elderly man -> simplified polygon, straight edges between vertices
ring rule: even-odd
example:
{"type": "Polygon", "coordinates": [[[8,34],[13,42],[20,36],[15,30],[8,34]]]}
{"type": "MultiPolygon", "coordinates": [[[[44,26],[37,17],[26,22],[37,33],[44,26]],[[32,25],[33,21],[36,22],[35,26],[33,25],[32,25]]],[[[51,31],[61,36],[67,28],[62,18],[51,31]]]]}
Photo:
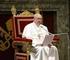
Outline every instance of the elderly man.
{"type": "Polygon", "coordinates": [[[34,21],[26,26],[25,27],[23,31],[22,38],[27,37],[25,38],[32,39],[32,46],[35,48],[36,52],[35,53],[31,52],[30,55],[31,55],[31,59],[29,60],[59,60],[58,51],[56,47],[55,46],[54,47],[52,43],[48,42],[46,44],[48,45],[44,46],[43,45],[42,41],[44,40],[46,35],[49,35],[49,31],[48,31],[47,27],[42,24],[43,21],[42,16],[42,15],[38,13],[34,15],[34,21]]]}

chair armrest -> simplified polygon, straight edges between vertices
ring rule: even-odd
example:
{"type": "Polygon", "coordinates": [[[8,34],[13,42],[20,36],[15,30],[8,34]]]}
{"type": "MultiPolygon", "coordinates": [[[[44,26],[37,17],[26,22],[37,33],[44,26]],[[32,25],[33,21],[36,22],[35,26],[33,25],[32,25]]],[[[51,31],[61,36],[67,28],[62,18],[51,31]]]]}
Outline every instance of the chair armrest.
{"type": "Polygon", "coordinates": [[[22,38],[18,38],[17,40],[16,38],[14,42],[13,40],[13,44],[12,44],[14,49],[18,52],[22,52],[27,53],[28,50],[29,52],[32,45],[32,40],[30,39],[22,38]]]}

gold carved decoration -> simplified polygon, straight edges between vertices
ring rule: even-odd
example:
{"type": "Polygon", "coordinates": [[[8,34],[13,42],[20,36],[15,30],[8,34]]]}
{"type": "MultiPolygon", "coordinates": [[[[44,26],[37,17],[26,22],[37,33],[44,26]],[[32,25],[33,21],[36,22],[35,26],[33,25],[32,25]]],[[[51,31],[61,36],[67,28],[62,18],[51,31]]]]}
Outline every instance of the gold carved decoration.
{"type": "MultiPolygon", "coordinates": [[[[11,11],[13,15],[13,16],[17,16],[28,17],[35,15],[27,10],[25,10],[21,13],[16,15],[16,9],[14,5],[13,5],[11,9],[11,11]]],[[[41,13],[40,12],[39,6],[36,6],[35,9],[35,14],[37,13],[41,13]]]]}
{"type": "Polygon", "coordinates": [[[36,6],[35,10],[35,14],[38,13],[40,13],[40,10],[38,6],[36,6]]]}
{"type": "Polygon", "coordinates": [[[6,22],[6,26],[8,30],[8,31],[12,31],[13,29],[13,23],[12,18],[10,19],[6,22]]]}
{"type": "Polygon", "coordinates": [[[8,49],[10,46],[10,41],[9,41],[12,37],[2,28],[0,26],[0,39],[1,37],[0,42],[0,51],[4,51],[8,49]]]}
{"type": "Polygon", "coordinates": [[[27,17],[33,16],[33,13],[32,13],[27,10],[25,10],[25,11],[21,13],[18,15],[16,16],[20,16],[27,17]]]}
{"type": "Polygon", "coordinates": [[[12,15],[15,16],[16,14],[16,9],[14,5],[13,5],[11,9],[12,15]]]}

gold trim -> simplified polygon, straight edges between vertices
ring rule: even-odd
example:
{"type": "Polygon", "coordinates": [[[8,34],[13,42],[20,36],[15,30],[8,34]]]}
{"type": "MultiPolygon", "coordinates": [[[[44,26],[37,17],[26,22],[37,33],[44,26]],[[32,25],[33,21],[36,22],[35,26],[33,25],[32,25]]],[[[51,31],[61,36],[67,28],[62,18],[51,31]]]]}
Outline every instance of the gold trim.
{"type": "Polygon", "coordinates": [[[18,16],[28,17],[33,16],[33,13],[32,13],[27,10],[25,10],[25,11],[17,15],[18,16]]]}

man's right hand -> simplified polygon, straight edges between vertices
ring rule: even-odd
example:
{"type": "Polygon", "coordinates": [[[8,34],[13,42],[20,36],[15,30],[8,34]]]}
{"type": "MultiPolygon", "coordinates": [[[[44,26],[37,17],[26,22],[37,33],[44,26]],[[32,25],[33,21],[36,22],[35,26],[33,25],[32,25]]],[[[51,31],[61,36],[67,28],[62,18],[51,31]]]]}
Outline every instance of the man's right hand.
{"type": "Polygon", "coordinates": [[[51,44],[48,44],[48,47],[51,48],[51,44]]]}

